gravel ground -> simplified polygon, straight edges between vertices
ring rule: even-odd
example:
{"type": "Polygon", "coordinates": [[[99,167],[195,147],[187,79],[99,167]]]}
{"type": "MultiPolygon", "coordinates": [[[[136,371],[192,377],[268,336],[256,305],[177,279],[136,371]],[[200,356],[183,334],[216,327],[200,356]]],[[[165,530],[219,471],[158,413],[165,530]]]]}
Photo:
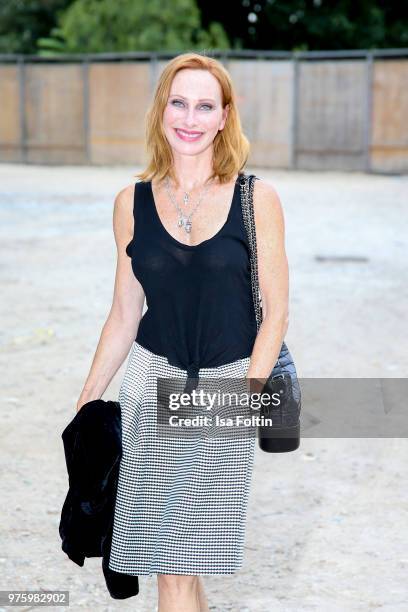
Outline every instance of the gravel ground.
{"type": "MultiPolygon", "coordinates": [[[[68,589],[72,610],[155,612],[156,604],[156,577],[141,577],[139,596],[115,602],[106,590],[99,559],[87,559],[82,569],[71,562],[61,550],[58,529],[61,507],[68,489],[61,433],[75,413],[75,404],[89,369],[103,323],[110,308],[115,268],[115,246],[111,223],[113,199],[118,190],[133,181],[137,167],[53,167],[0,164],[2,279],[1,365],[4,372],[1,430],[1,589],[68,589]]],[[[244,567],[234,576],[209,576],[204,578],[212,612],[338,612],[377,610],[392,612],[407,610],[408,551],[406,545],[408,498],[406,472],[408,445],[404,438],[304,438],[296,452],[272,456],[257,449],[248,518],[244,567]]],[[[275,171],[256,169],[254,173],[275,185],[285,210],[288,255],[290,266],[290,324],[286,339],[301,377],[406,378],[408,374],[408,293],[407,272],[408,250],[408,177],[333,172],[317,173],[275,171]],[[352,260],[319,260],[315,257],[351,256],[352,260]]],[[[116,397],[125,368],[124,363],[103,398],[116,397]]]]}

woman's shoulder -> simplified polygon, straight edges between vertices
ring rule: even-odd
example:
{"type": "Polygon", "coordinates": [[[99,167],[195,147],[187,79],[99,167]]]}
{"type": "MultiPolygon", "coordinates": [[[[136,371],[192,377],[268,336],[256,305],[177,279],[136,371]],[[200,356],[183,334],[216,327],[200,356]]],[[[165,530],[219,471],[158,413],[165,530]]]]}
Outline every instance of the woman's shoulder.
{"type": "Polygon", "coordinates": [[[280,231],[284,231],[284,216],[283,207],[277,190],[270,180],[257,177],[258,180],[254,181],[253,200],[254,210],[257,230],[268,232],[268,228],[280,229],[280,231]]]}
{"type": "Polygon", "coordinates": [[[135,182],[124,187],[119,191],[117,193],[114,199],[113,224],[115,235],[120,236],[124,236],[125,240],[133,235],[134,220],[133,215],[135,191],[135,182]]]}
{"type": "Polygon", "coordinates": [[[128,209],[130,206],[133,210],[133,205],[135,189],[135,182],[122,188],[116,195],[114,201],[114,207],[120,211],[124,209],[128,209]]]}
{"type": "Polygon", "coordinates": [[[259,177],[256,175],[257,180],[255,180],[254,185],[253,197],[254,199],[254,206],[264,209],[272,208],[276,209],[280,209],[282,205],[277,190],[270,180],[259,177]]]}

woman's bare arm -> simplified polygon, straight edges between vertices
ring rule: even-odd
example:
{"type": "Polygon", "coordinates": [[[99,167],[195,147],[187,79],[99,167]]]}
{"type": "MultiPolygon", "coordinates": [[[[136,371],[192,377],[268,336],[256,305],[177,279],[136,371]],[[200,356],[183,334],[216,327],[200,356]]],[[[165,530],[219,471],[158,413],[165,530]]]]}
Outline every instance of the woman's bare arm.
{"type": "Polygon", "coordinates": [[[251,389],[257,391],[261,390],[277,361],[283,340],[288,329],[289,317],[289,279],[288,264],[285,247],[285,225],[282,207],[278,194],[270,184],[257,179],[254,185],[254,209],[257,243],[258,275],[262,301],[263,319],[254,346],[246,378],[257,379],[260,384],[251,384],[251,389]]]}
{"type": "Polygon", "coordinates": [[[87,402],[96,399],[100,399],[127,355],[136,336],[138,327],[142,314],[145,295],[143,289],[134,274],[131,265],[131,260],[125,251],[127,244],[132,240],[134,229],[133,209],[134,193],[134,185],[129,185],[119,192],[114,200],[113,221],[114,236],[117,248],[117,261],[112,305],[105,323],[104,323],[89,373],[77,403],[77,411],[87,402]]]}

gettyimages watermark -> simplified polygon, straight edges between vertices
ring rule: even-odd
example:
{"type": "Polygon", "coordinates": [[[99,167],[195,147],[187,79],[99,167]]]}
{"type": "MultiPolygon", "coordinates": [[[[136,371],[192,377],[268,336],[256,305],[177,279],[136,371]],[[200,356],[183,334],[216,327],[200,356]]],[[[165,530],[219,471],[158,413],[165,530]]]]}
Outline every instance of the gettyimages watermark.
{"type": "MultiPolygon", "coordinates": [[[[197,387],[184,393],[185,378],[157,378],[157,437],[204,436],[213,437],[256,437],[258,427],[269,428],[273,438],[273,430],[288,408],[288,399],[285,395],[285,385],[280,388],[278,379],[272,388],[263,387],[262,392],[250,391],[248,378],[207,378],[199,377],[197,387]]],[[[381,438],[408,437],[408,378],[293,378],[293,394],[301,397],[299,416],[301,437],[323,438],[332,437],[356,437],[381,438]]]]}
{"type": "Polygon", "coordinates": [[[157,437],[195,437],[199,436],[218,437],[254,437],[256,433],[256,428],[263,424],[273,423],[260,410],[261,405],[269,409],[272,405],[279,406],[281,400],[278,393],[255,393],[250,391],[247,378],[209,378],[201,376],[196,387],[187,392],[184,391],[185,379],[175,378],[157,378],[157,437]]]}

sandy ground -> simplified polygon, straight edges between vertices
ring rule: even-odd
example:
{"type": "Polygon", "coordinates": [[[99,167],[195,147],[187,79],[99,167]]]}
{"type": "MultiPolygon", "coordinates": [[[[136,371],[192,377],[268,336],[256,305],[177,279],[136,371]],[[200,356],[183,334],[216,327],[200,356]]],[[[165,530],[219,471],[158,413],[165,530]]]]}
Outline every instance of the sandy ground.
{"type": "MultiPolygon", "coordinates": [[[[68,589],[72,610],[132,610],[154,612],[156,605],[156,577],[140,577],[140,595],[125,601],[114,601],[106,590],[99,559],[86,559],[83,569],[71,562],[61,550],[58,529],[61,508],[68,487],[61,433],[75,413],[75,404],[89,369],[103,323],[110,308],[115,266],[115,246],[111,224],[113,199],[117,191],[134,180],[135,167],[47,167],[4,164],[0,166],[2,319],[1,334],[2,399],[1,440],[1,589],[68,589]]],[[[234,576],[204,577],[212,612],[339,612],[377,610],[392,612],[408,610],[407,573],[408,569],[407,530],[408,504],[407,474],[408,446],[405,438],[304,438],[297,452],[271,456],[257,448],[248,518],[244,567],[234,576]]],[[[329,172],[325,173],[288,172],[257,169],[256,174],[275,185],[284,206],[291,277],[290,325],[286,341],[294,357],[300,377],[406,378],[408,374],[408,272],[408,177],[329,172]],[[365,261],[317,261],[318,255],[364,257],[365,261]]],[[[125,363],[104,395],[105,400],[117,396],[125,363]]]]}

